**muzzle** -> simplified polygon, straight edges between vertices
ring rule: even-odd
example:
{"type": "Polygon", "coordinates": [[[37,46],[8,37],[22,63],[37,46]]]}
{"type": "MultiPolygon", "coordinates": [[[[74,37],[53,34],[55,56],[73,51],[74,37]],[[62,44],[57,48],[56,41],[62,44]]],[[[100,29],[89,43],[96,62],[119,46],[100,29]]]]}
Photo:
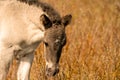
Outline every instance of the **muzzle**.
{"type": "Polygon", "coordinates": [[[54,76],[59,72],[59,68],[58,65],[55,65],[51,67],[46,66],[46,75],[50,77],[53,76],[54,76]]]}

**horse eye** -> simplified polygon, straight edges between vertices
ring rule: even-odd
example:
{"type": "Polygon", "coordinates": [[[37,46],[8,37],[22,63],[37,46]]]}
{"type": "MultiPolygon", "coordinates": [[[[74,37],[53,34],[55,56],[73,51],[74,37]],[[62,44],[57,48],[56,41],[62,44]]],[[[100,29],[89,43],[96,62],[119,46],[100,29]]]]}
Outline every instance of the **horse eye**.
{"type": "Polygon", "coordinates": [[[48,46],[48,43],[46,42],[44,42],[45,46],[48,46]]]}

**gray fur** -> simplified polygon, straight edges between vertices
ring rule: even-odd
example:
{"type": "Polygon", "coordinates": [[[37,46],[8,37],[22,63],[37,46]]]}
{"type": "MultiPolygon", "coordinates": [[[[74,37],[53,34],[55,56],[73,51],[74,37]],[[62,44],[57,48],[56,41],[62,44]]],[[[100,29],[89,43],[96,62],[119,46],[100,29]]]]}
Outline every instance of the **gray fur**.
{"type": "Polygon", "coordinates": [[[61,21],[61,18],[58,12],[54,9],[53,8],[52,6],[46,3],[40,2],[42,1],[34,0],[17,0],[25,3],[26,3],[30,5],[34,5],[38,7],[42,8],[43,11],[46,12],[50,19],[53,23],[56,22],[61,21]]]}

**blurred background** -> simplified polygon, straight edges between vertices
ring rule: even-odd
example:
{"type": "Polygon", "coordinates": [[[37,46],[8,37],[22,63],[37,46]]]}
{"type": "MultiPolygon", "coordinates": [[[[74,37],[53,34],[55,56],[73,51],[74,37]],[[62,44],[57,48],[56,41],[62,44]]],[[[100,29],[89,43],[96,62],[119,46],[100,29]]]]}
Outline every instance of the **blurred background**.
{"type": "MultiPolygon", "coordinates": [[[[120,80],[120,0],[46,0],[42,1],[45,2],[51,5],[63,16],[67,14],[71,14],[73,17],[71,23],[66,29],[67,39],[67,43],[63,50],[62,55],[60,61],[60,70],[59,74],[54,77],[47,79],[45,76],[45,63],[43,55],[44,55],[43,46],[43,44],[40,44],[40,46],[35,54],[35,56],[31,71],[30,80],[120,80]]],[[[14,66],[11,66],[10,71],[8,76],[8,80],[16,80],[16,69],[17,71],[16,61],[14,60],[13,62],[14,66]]]]}

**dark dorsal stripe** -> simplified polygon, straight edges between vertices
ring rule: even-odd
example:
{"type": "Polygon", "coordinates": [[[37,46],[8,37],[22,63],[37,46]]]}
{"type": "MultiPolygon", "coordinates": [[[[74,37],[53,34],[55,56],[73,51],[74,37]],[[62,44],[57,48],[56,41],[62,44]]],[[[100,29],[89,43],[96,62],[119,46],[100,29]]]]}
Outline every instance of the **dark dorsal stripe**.
{"type": "Polygon", "coordinates": [[[46,14],[47,12],[47,14],[52,22],[53,24],[57,25],[61,24],[61,18],[57,11],[54,9],[53,10],[53,6],[52,8],[49,4],[42,2],[41,2],[37,0],[19,0],[17,1],[23,2],[30,5],[34,5],[38,7],[41,7],[46,14]]]}

